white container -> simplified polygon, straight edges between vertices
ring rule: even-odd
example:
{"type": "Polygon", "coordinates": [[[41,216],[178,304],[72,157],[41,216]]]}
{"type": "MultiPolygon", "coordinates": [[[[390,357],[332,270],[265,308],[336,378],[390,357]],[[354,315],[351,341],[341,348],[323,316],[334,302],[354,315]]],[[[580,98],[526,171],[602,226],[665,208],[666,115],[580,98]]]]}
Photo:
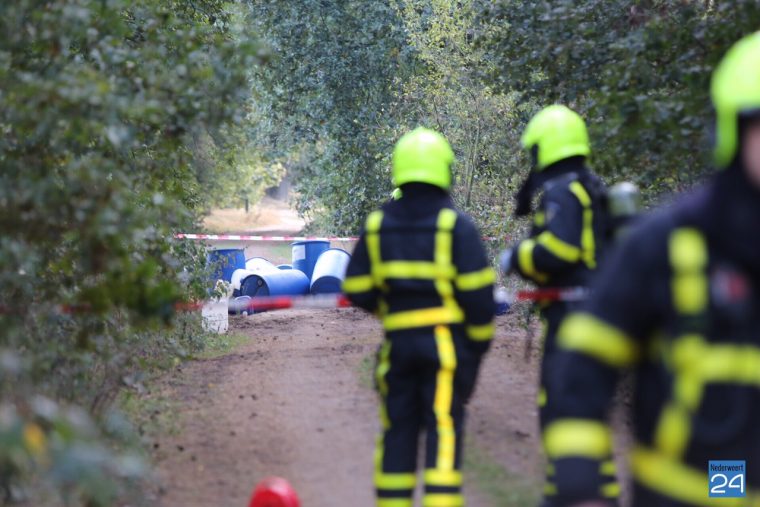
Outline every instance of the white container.
{"type": "Polygon", "coordinates": [[[314,268],[310,286],[311,294],[319,294],[340,293],[342,285],[351,256],[344,250],[335,248],[331,248],[322,253],[319,257],[314,268]]]}
{"type": "Polygon", "coordinates": [[[204,331],[220,334],[225,334],[228,330],[229,326],[228,307],[228,298],[221,298],[223,299],[214,300],[207,302],[202,309],[202,320],[204,331]]]}
{"type": "Polygon", "coordinates": [[[246,270],[252,271],[256,274],[261,273],[268,273],[277,272],[278,268],[273,264],[267,260],[261,257],[254,257],[246,260],[246,270]]]}

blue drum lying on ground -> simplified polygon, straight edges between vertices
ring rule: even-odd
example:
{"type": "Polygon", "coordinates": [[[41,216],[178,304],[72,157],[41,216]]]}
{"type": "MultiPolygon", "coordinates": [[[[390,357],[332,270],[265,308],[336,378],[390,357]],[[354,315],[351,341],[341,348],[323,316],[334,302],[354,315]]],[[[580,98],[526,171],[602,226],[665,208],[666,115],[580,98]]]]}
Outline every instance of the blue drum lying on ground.
{"type": "Polygon", "coordinates": [[[295,270],[280,270],[270,273],[261,272],[247,277],[243,279],[240,291],[241,296],[259,297],[266,296],[301,295],[309,293],[309,280],[303,272],[295,270]]]}
{"type": "Polygon", "coordinates": [[[330,245],[329,241],[321,241],[315,240],[313,241],[301,241],[292,243],[292,264],[294,269],[302,271],[306,275],[308,279],[312,278],[314,267],[321,254],[329,249],[330,245]]]}
{"type": "Polygon", "coordinates": [[[314,268],[312,278],[310,289],[312,294],[325,294],[340,293],[348,264],[350,260],[350,255],[345,250],[334,248],[328,250],[321,254],[314,268]]]}
{"type": "Polygon", "coordinates": [[[259,272],[245,269],[234,270],[231,280],[231,283],[233,291],[232,296],[237,297],[241,295],[241,288],[243,280],[250,276],[257,274],[259,272]]]}
{"type": "Polygon", "coordinates": [[[247,266],[243,249],[222,249],[209,251],[207,255],[207,263],[214,270],[212,273],[212,282],[222,279],[230,283],[233,272],[238,269],[243,269],[247,266]]]}

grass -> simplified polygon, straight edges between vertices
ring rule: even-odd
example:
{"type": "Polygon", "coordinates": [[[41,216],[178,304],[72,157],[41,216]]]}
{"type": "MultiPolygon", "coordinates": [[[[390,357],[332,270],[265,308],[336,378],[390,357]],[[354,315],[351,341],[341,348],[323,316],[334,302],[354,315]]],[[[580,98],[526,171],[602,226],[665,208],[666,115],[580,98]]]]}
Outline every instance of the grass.
{"type": "Polygon", "coordinates": [[[228,354],[237,348],[249,342],[251,337],[239,334],[209,334],[205,342],[205,346],[204,350],[194,356],[197,359],[214,359],[228,354]]]}
{"type": "Polygon", "coordinates": [[[292,245],[288,242],[272,242],[268,243],[258,243],[250,245],[246,249],[246,257],[263,257],[276,265],[279,264],[291,264],[292,260],[292,245]]]}
{"type": "Polygon", "coordinates": [[[374,389],[375,361],[375,354],[373,353],[364,357],[357,367],[357,370],[360,386],[370,389],[374,389]]]}
{"type": "Polygon", "coordinates": [[[162,435],[177,435],[180,429],[177,423],[178,419],[176,415],[179,408],[177,402],[163,393],[156,392],[140,393],[130,390],[123,390],[120,395],[119,406],[126,416],[139,431],[140,435],[148,441],[162,435]]]}
{"type": "Polygon", "coordinates": [[[509,472],[505,468],[494,461],[487,451],[467,441],[465,453],[464,473],[468,476],[478,489],[492,500],[493,505],[516,507],[534,507],[538,503],[540,496],[540,484],[509,472]]]}

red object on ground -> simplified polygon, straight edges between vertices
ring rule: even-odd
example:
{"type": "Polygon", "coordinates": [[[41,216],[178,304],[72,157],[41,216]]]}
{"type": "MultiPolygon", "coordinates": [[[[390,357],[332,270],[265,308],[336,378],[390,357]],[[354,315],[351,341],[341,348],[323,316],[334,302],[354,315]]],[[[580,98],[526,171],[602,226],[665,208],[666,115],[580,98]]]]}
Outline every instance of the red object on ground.
{"type": "Polygon", "coordinates": [[[286,480],[278,477],[271,477],[265,479],[258,484],[254,490],[250,502],[249,507],[300,507],[300,502],[295,491],[286,480]]]}

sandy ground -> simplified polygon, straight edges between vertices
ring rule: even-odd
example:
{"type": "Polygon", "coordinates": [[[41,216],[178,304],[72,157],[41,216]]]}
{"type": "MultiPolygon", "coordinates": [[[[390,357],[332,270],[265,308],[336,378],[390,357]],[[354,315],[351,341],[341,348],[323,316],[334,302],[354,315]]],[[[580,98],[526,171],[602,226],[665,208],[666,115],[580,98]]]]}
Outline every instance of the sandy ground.
{"type": "Polygon", "coordinates": [[[275,234],[296,233],[304,229],[305,223],[288,205],[286,201],[276,200],[265,196],[259,203],[251,207],[247,214],[244,209],[214,209],[204,221],[204,228],[211,233],[254,234],[275,234]]]}
{"type": "MultiPolygon", "coordinates": [[[[378,424],[376,395],[371,386],[371,370],[382,333],[376,320],[356,309],[315,311],[292,310],[232,318],[230,333],[244,336],[244,344],[223,357],[190,362],[160,380],[153,393],[169,401],[175,412],[173,436],[162,436],[153,445],[161,486],[158,504],[164,507],[246,507],[253,486],[265,476],[276,475],[289,479],[300,495],[303,507],[369,507],[373,504],[372,457],[378,424]]],[[[470,507],[500,507],[532,504],[521,497],[520,502],[510,500],[512,485],[527,485],[529,498],[535,493],[541,474],[535,401],[538,350],[527,351],[524,321],[517,311],[497,320],[497,337],[482,366],[478,387],[469,409],[466,448],[470,460],[465,470],[465,493],[470,507]]],[[[248,215],[242,210],[215,210],[205,223],[214,232],[297,234],[304,225],[285,203],[267,198],[248,215]]],[[[288,262],[289,243],[257,243],[245,245],[247,258],[258,254],[275,262],[288,262]]],[[[333,245],[351,250],[352,245],[333,245]]]]}
{"type": "MultiPolygon", "coordinates": [[[[233,353],[215,359],[192,362],[164,380],[163,393],[179,403],[177,436],[164,439],[156,453],[164,492],[159,504],[166,507],[245,507],[254,484],[270,474],[288,478],[299,493],[303,507],[357,507],[373,505],[372,478],[372,453],[378,424],[376,395],[367,381],[368,363],[381,339],[381,330],[374,319],[356,309],[339,310],[275,312],[234,319],[232,332],[246,335],[251,340],[233,353]]],[[[538,469],[535,393],[536,354],[525,360],[525,332],[516,325],[517,316],[500,317],[495,345],[484,363],[476,395],[471,403],[468,424],[468,447],[517,476],[537,477],[538,469]]],[[[471,507],[498,506],[490,496],[479,490],[472,477],[467,477],[465,492],[471,507]]]]}

